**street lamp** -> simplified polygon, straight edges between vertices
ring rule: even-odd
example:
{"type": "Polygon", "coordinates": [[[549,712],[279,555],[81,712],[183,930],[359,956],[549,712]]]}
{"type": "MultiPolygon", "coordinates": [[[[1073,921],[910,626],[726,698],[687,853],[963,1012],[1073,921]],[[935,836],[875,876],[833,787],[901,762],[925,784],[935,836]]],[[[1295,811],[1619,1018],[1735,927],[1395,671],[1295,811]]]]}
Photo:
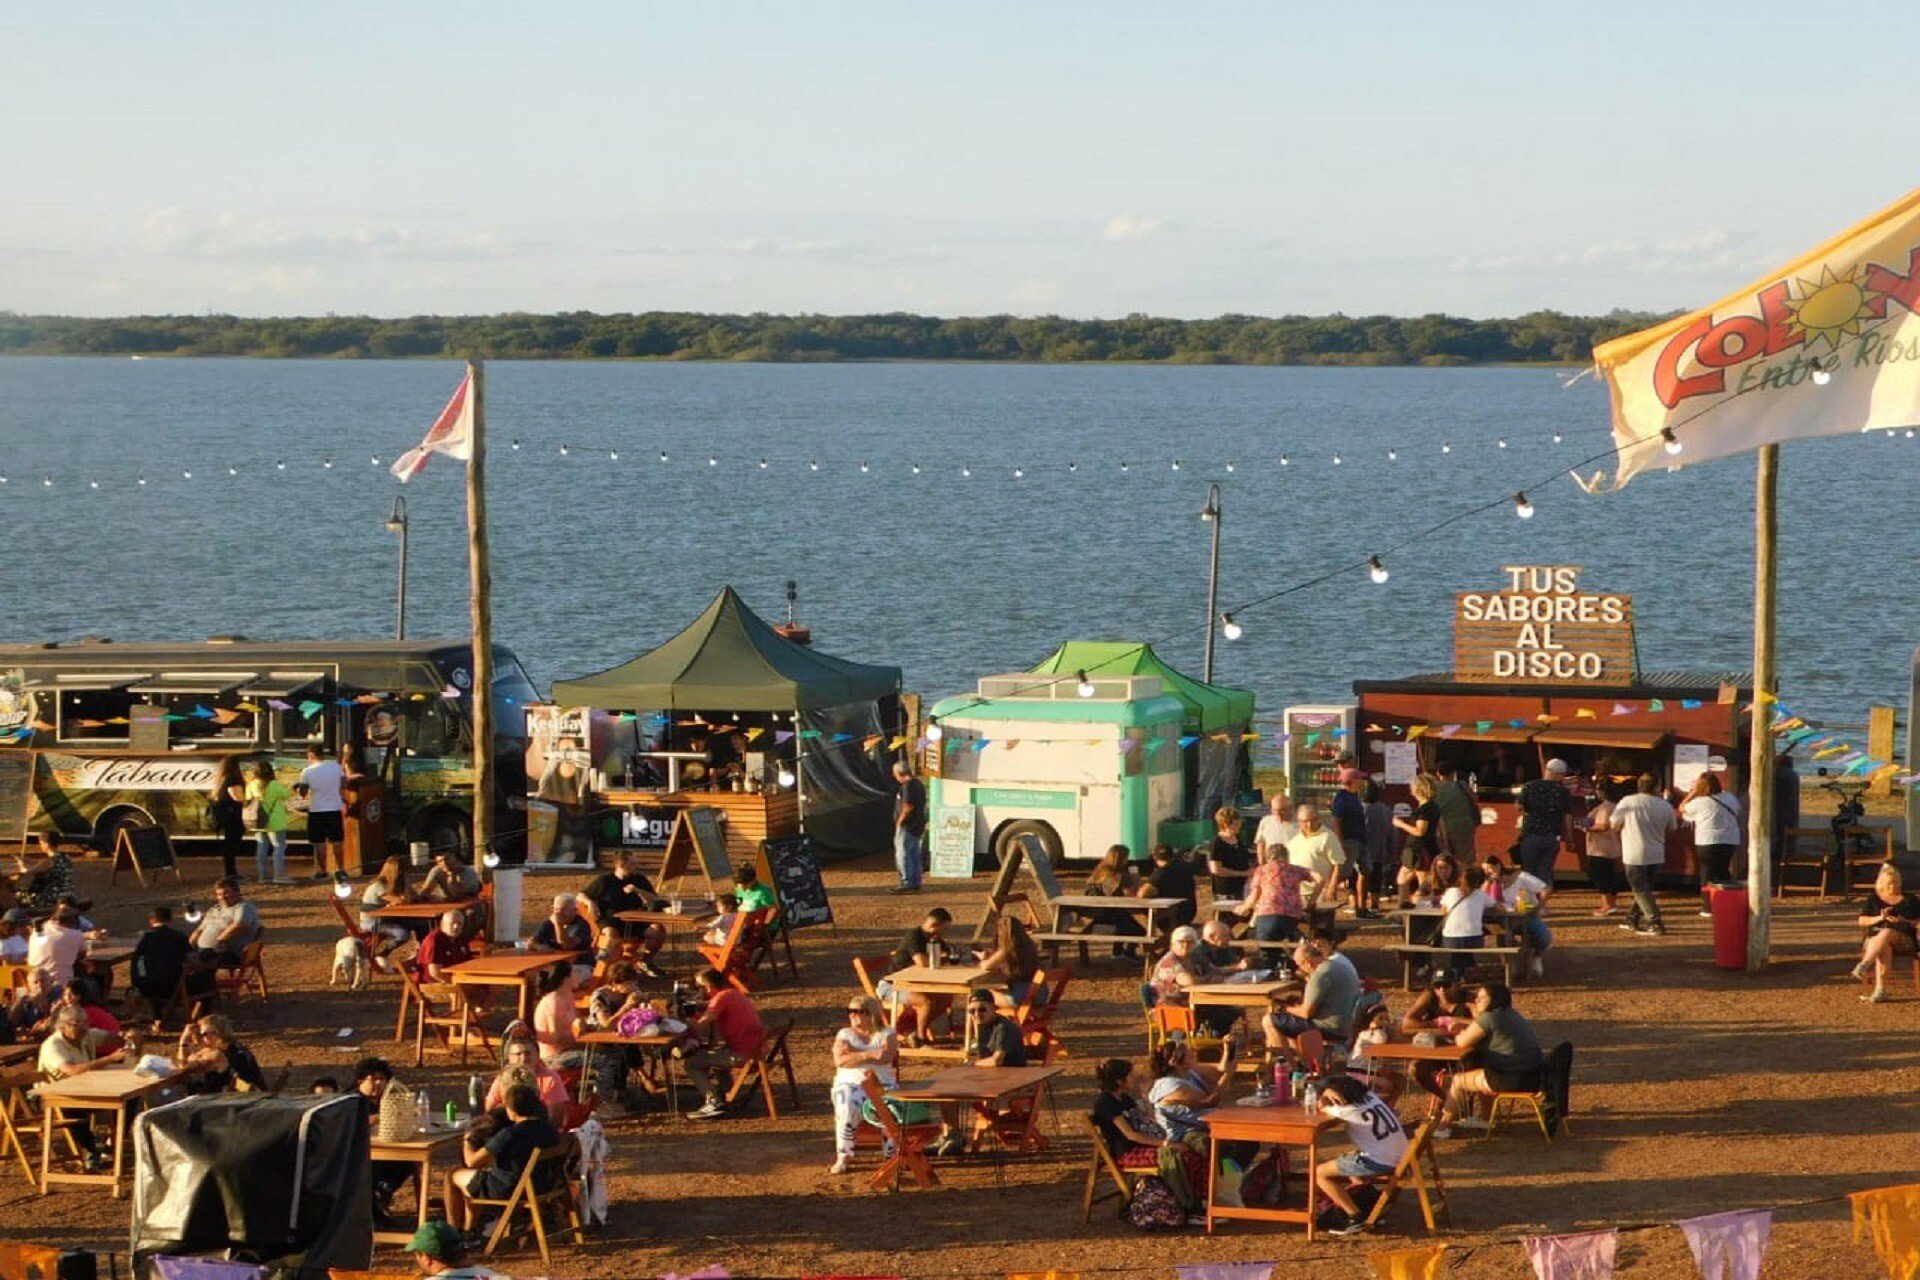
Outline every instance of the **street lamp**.
{"type": "Polygon", "coordinates": [[[1218,575],[1222,516],[1220,487],[1216,482],[1208,486],[1206,503],[1199,517],[1211,525],[1211,543],[1203,671],[1203,681],[1210,684],[1213,680],[1216,619],[1218,615],[1218,575]]]}
{"type": "Polygon", "coordinates": [[[396,640],[405,640],[408,561],[408,518],[404,496],[395,496],[391,514],[385,523],[386,530],[399,536],[398,580],[396,618],[396,640]]]}

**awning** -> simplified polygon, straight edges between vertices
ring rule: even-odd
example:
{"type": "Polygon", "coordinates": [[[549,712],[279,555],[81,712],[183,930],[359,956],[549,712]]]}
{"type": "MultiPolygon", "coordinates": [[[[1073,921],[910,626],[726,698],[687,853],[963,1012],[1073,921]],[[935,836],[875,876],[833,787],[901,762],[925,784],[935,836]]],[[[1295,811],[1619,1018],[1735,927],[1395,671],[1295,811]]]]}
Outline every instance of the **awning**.
{"type": "Polygon", "coordinates": [[[255,672],[186,672],[182,673],[163,673],[158,677],[130,686],[128,691],[141,694],[226,694],[258,678],[255,672]]]}
{"type": "Polygon", "coordinates": [[[138,682],[152,679],[152,673],[146,672],[81,674],[59,676],[52,680],[40,679],[27,682],[23,687],[26,692],[101,691],[121,689],[138,682]]]}
{"type": "Polygon", "coordinates": [[[284,698],[307,689],[325,679],[325,672],[271,672],[244,685],[239,691],[243,696],[254,697],[284,698]]]}
{"type": "Polygon", "coordinates": [[[1533,740],[1544,745],[1570,745],[1644,750],[1655,748],[1670,735],[1668,731],[1652,729],[1627,729],[1613,730],[1598,728],[1572,729],[1546,729],[1537,733],[1533,740]]]}

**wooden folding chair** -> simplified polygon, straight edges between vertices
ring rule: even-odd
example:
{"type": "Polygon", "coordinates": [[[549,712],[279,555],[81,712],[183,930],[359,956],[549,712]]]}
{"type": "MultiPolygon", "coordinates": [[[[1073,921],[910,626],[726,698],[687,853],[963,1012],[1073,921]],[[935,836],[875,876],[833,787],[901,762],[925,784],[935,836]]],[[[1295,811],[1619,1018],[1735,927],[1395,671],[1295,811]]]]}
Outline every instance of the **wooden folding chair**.
{"type": "Polygon", "coordinates": [[[398,969],[403,980],[402,1029],[396,1040],[404,1044],[405,1011],[410,1001],[414,1014],[414,1067],[424,1063],[426,1030],[433,1029],[449,1053],[457,1050],[459,1063],[465,1066],[470,1041],[477,1033],[483,1050],[491,1056],[493,1047],[483,1024],[474,1018],[471,1003],[456,986],[422,986],[407,967],[398,969]]]}
{"type": "Polygon", "coordinates": [[[776,1067],[784,1070],[793,1106],[797,1110],[800,1104],[797,1082],[787,1043],[788,1037],[796,1021],[790,1018],[782,1026],[767,1028],[761,1044],[753,1054],[734,1057],[735,1078],[725,1100],[730,1105],[757,1082],[766,1104],[769,1119],[779,1119],[775,1098],[773,1072],[776,1067]]]}
{"type": "Polygon", "coordinates": [[[217,970],[215,975],[216,987],[223,998],[230,997],[237,1003],[245,995],[254,994],[264,1003],[268,998],[268,985],[263,963],[263,951],[266,930],[262,928],[258,936],[242,950],[240,965],[230,970],[217,970]]]}
{"type": "Polygon", "coordinates": [[[857,956],[852,959],[852,965],[856,978],[866,995],[878,999],[877,982],[887,975],[892,958],[889,954],[876,956],[857,956]]]}
{"type": "Polygon", "coordinates": [[[1555,1126],[1571,1133],[1569,1114],[1570,1076],[1573,1048],[1571,1042],[1561,1042],[1548,1055],[1542,1073],[1542,1088],[1532,1092],[1497,1092],[1493,1094],[1486,1135],[1489,1139],[1497,1129],[1503,1111],[1523,1103],[1531,1108],[1542,1136],[1549,1146],[1553,1143],[1555,1126]],[[1548,1107],[1555,1108],[1557,1126],[1548,1122],[1548,1107]]]}
{"type": "Polygon", "coordinates": [[[787,927],[784,910],[774,910],[753,941],[748,963],[751,970],[766,967],[772,977],[778,978],[780,971],[779,951],[783,951],[789,971],[797,982],[800,975],[791,941],[791,930],[787,927]]]}
{"type": "Polygon", "coordinates": [[[1049,1060],[1055,1051],[1062,1057],[1071,1055],[1052,1030],[1052,1023],[1074,974],[1071,966],[1061,966],[1036,974],[1036,991],[1043,985],[1045,993],[1043,1000],[1036,1005],[1029,1001],[1021,1006],[1017,1015],[1019,1030],[1030,1055],[1049,1060]]]}
{"type": "Polygon", "coordinates": [[[1381,1222],[1403,1184],[1410,1179],[1418,1197],[1425,1226],[1430,1234],[1452,1226],[1445,1189],[1432,1147],[1432,1135],[1437,1126],[1437,1119],[1429,1116],[1413,1133],[1407,1149],[1391,1173],[1367,1182],[1380,1184],[1381,1195],[1364,1221],[1369,1228],[1381,1222]]]}
{"type": "Polygon", "coordinates": [[[469,1197],[472,1205],[499,1209],[499,1217],[483,1251],[483,1256],[492,1256],[506,1236],[517,1212],[524,1207],[530,1219],[530,1230],[535,1239],[543,1265],[550,1265],[548,1234],[543,1211],[551,1205],[567,1216],[570,1226],[556,1230],[572,1230],[583,1244],[585,1237],[584,1224],[573,1189],[570,1155],[578,1150],[577,1141],[569,1136],[553,1146],[540,1149],[530,1158],[512,1192],[503,1201],[469,1197]],[[560,1174],[546,1191],[535,1190],[535,1181],[541,1170],[557,1166],[560,1174]]]}
{"type": "Polygon", "coordinates": [[[16,1114],[23,1120],[29,1118],[25,1093],[38,1082],[36,1069],[30,1063],[0,1075],[0,1164],[10,1152],[17,1157],[30,1184],[37,1185],[38,1179],[32,1158],[26,1150],[20,1127],[16,1125],[16,1114]]]}
{"type": "Polygon", "coordinates": [[[754,974],[751,957],[768,914],[766,908],[738,914],[723,943],[717,946],[703,942],[697,944],[697,950],[710,967],[720,972],[732,986],[744,994],[752,991],[754,974]]]}
{"type": "Polygon", "coordinates": [[[888,1189],[899,1191],[902,1174],[910,1175],[920,1187],[938,1186],[939,1181],[924,1151],[926,1143],[940,1133],[939,1123],[904,1124],[890,1109],[883,1089],[873,1073],[867,1073],[861,1086],[868,1103],[868,1108],[884,1134],[884,1141],[892,1143],[893,1151],[868,1181],[872,1190],[888,1189]]]}
{"type": "Polygon", "coordinates": [[[1108,1150],[1105,1139],[1091,1116],[1082,1115],[1081,1119],[1091,1138],[1092,1154],[1086,1176],[1083,1199],[1083,1224],[1090,1223],[1093,1205],[1117,1197],[1124,1203],[1131,1199],[1136,1180],[1157,1175],[1154,1169],[1128,1169],[1121,1167],[1108,1150]],[[1096,1193],[1103,1175],[1112,1181],[1116,1191],[1096,1193]]]}
{"type": "Polygon", "coordinates": [[[1783,898],[1792,893],[1812,893],[1824,899],[1833,892],[1834,857],[1833,834],[1829,828],[1791,827],[1777,834],[1776,838],[1782,841],[1782,850],[1777,869],[1775,896],[1783,898]],[[1790,873],[1795,870],[1812,871],[1816,879],[1812,885],[1791,883],[1790,873]]]}
{"type": "Polygon", "coordinates": [[[1849,828],[1840,841],[1843,891],[1850,893],[1871,890],[1882,865],[1892,861],[1895,853],[1892,827],[1880,824],[1858,823],[1849,828]]]}

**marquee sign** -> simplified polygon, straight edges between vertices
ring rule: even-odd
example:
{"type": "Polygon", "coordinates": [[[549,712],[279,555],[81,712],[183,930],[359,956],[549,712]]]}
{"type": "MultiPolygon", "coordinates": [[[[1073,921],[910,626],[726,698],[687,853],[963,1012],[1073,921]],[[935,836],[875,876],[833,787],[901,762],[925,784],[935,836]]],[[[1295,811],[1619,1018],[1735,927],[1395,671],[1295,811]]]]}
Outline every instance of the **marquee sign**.
{"type": "Polygon", "coordinates": [[[1631,595],[1588,592],[1579,589],[1579,566],[1502,566],[1507,584],[1497,592],[1462,592],[1457,595],[1455,629],[1455,678],[1460,681],[1547,684],[1630,684],[1636,673],[1631,595]]]}

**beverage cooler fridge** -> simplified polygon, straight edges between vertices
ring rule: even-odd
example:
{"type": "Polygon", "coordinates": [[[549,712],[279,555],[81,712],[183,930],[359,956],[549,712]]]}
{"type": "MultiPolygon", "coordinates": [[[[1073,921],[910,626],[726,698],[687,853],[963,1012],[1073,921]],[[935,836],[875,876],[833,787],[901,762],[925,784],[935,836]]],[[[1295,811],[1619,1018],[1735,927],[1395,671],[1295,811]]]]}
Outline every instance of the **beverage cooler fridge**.
{"type": "Polygon", "coordinates": [[[1312,803],[1324,813],[1330,803],[1335,784],[1336,762],[1341,755],[1358,752],[1355,731],[1357,706],[1349,705],[1308,705],[1288,707],[1284,712],[1284,764],[1292,803],[1312,803]]]}

